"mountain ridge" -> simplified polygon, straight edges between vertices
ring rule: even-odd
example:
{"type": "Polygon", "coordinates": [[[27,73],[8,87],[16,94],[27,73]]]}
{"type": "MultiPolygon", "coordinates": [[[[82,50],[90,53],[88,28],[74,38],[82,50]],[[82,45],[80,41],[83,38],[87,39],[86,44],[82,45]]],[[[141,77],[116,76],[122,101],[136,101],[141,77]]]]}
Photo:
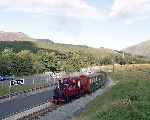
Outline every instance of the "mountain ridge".
{"type": "Polygon", "coordinates": [[[34,39],[25,34],[21,32],[8,32],[0,31],[0,41],[34,41],[34,39]]]}
{"type": "Polygon", "coordinates": [[[125,48],[124,51],[131,54],[135,55],[139,55],[150,58],[150,40],[145,40],[147,41],[144,41],[135,45],[125,48]]]}
{"type": "Polygon", "coordinates": [[[122,54],[122,52],[116,50],[116,51],[112,49],[102,47],[98,48],[94,48],[86,45],[78,45],[70,44],[60,43],[56,43],[53,41],[49,39],[38,39],[30,37],[24,33],[20,32],[8,32],[0,31],[0,43],[1,47],[0,49],[3,50],[5,48],[11,48],[15,49],[15,47],[19,48],[16,50],[26,49],[36,51],[38,49],[47,49],[56,50],[60,52],[78,51],[81,51],[85,53],[89,53],[94,54],[99,56],[103,56],[112,55],[122,54]]]}
{"type": "Polygon", "coordinates": [[[79,51],[83,53],[90,53],[95,55],[96,56],[106,56],[111,55],[115,52],[111,49],[109,49],[102,47],[104,48],[96,48],[90,47],[86,45],[76,45],[70,44],[56,43],[49,39],[38,39],[30,37],[25,34],[21,32],[0,32],[0,46],[1,46],[0,50],[2,50],[6,48],[10,48],[14,50],[20,51],[21,50],[30,50],[36,52],[36,50],[43,49],[55,50],[56,51],[66,53],[73,51],[75,52],[79,51]]]}

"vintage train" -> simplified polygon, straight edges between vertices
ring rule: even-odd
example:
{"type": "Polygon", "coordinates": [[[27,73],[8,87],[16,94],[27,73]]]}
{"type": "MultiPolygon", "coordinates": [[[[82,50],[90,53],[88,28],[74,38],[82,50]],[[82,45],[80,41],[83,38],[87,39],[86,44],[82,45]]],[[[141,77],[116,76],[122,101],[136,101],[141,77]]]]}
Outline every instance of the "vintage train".
{"type": "Polygon", "coordinates": [[[58,82],[55,87],[54,90],[53,102],[55,102],[55,104],[62,103],[67,103],[73,99],[77,98],[86,94],[89,94],[95,91],[103,86],[104,86],[107,81],[107,76],[106,72],[100,71],[102,72],[99,72],[87,75],[79,75],[79,76],[63,78],[62,80],[58,80],[58,82]]]}

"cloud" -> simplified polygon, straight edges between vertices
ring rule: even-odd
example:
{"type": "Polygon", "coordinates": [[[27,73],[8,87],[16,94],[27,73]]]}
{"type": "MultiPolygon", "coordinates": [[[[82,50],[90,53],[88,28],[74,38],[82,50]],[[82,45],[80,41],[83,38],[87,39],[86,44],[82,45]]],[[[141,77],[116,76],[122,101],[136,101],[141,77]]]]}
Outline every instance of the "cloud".
{"type": "Polygon", "coordinates": [[[150,10],[150,0],[114,0],[111,10],[110,15],[112,17],[118,17],[123,18],[125,19],[125,23],[130,24],[136,21],[138,21],[148,18],[150,10]]]}
{"type": "Polygon", "coordinates": [[[113,7],[112,5],[112,10],[110,14],[112,16],[118,16],[130,14],[134,12],[135,13],[137,11],[139,11],[139,9],[143,9],[144,6],[145,8],[145,4],[146,4],[148,0],[114,0],[113,7]]]}
{"type": "Polygon", "coordinates": [[[2,0],[4,1],[0,1],[0,9],[11,10],[23,11],[25,12],[38,13],[51,14],[58,15],[58,14],[67,16],[83,18],[85,17],[92,18],[98,17],[99,15],[96,9],[96,8],[93,7],[89,5],[86,1],[87,0],[2,0]]]}

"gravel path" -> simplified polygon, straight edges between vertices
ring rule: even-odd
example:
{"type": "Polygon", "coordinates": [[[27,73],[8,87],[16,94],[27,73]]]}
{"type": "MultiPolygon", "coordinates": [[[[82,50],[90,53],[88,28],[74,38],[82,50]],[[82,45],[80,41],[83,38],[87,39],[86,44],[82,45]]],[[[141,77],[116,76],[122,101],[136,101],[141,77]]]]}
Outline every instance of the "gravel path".
{"type": "Polygon", "coordinates": [[[41,117],[41,120],[69,120],[73,119],[73,117],[77,116],[83,109],[84,111],[84,109],[89,102],[95,99],[98,95],[102,95],[107,89],[108,88],[112,86],[113,84],[112,80],[110,79],[109,79],[105,87],[105,88],[97,90],[96,92],[90,95],[87,95],[76,100],[72,102],[61,107],[56,110],[49,113],[45,116],[41,117]]]}

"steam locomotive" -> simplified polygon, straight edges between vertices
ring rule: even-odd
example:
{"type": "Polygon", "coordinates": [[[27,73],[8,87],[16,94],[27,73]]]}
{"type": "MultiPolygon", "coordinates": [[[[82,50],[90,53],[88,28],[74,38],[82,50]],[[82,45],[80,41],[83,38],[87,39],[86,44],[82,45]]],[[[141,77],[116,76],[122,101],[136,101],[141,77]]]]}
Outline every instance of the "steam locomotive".
{"type": "Polygon", "coordinates": [[[63,103],[67,103],[76,98],[80,98],[78,97],[82,96],[86,94],[89,94],[104,86],[107,81],[107,76],[106,72],[101,71],[101,72],[94,73],[89,75],[81,75],[73,77],[68,77],[61,79],[63,80],[58,80],[57,84],[55,85],[54,92],[53,100],[55,103],[56,104],[63,103]]]}

